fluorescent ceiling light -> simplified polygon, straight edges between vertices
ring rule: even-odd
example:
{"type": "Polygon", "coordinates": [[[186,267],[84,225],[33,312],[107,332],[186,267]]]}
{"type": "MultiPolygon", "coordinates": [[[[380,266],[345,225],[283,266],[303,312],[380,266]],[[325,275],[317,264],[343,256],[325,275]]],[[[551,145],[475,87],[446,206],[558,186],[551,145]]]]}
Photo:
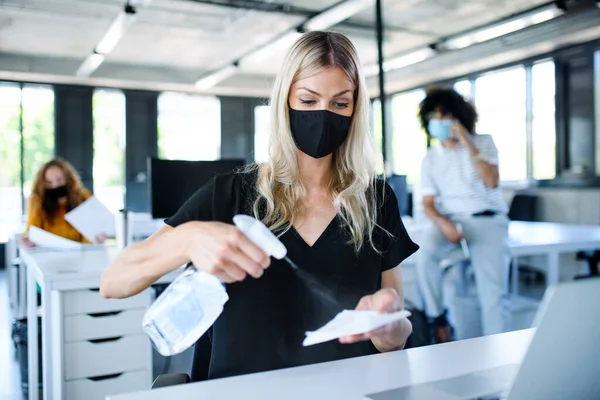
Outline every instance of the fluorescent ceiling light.
{"type": "Polygon", "coordinates": [[[92,53],[94,54],[89,55],[81,65],[77,71],[75,76],[82,77],[89,77],[100,65],[104,61],[105,57],[103,54],[92,53]]]}
{"type": "Polygon", "coordinates": [[[552,19],[557,17],[564,12],[553,5],[552,6],[536,10],[512,19],[472,32],[452,38],[440,44],[440,48],[451,50],[461,49],[479,43],[503,36],[552,19]]]}
{"type": "Polygon", "coordinates": [[[319,30],[326,30],[344,21],[369,7],[374,6],[375,0],[348,0],[325,11],[310,19],[303,25],[305,29],[310,31],[319,30]]]}
{"type": "Polygon", "coordinates": [[[126,8],[125,10],[119,13],[96,47],[94,52],[101,54],[108,54],[113,50],[129,26],[135,18],[135,10],[132,8],[126,8]]]}
{"type": "Polygon", "coordinates": [[[249,54],[241,60],[240,64],[243,66],[250,64],[254,64],[263,62],[269,59],[274,54],[281,51],[287,51],[293,44],[297,40],[303,35],[295,30],[291,30],[281,36],[258,50],[249,54]]]}
{"type": "MultiPolygon", "coordinates": [[[[323,12],[310,19],[303,24],[303,28],[308,31],[321,30],[325,30],[355,15],[370,6],[374,6],[375,0],[348,0],[323,12]]],[[[258,64],[267,60],[274,54],[284,51],[287,51],[302,34],[295,29],[287,32],[281,35],[270,43],[240,59],[240,65],[245,66],[252,64],[258,64]]]]}
{"type": "Polygon", "coordinates": [[[195,83],[195,87],[199,90],[205,90],[210,88],[216,85],[222,81],[230,77],[235,74],[237,70],[237,66],[232,64],[217,71],[201,78],[195,83]]]}
{"type": "Polygon", "coordinates": [[[383,66],[384,71],[388,71],[398,69],[421,62],[435,55],[435,51],[428,47],[422,49],[411,52],[391,59],[387,61],[384,61],[383,66]]]}
{"type": "MultiPolygon", "coordinates": [[[[428,47],[406,53],[383,62],[383,70],[386,72],[403,68],[423,61],[433,56],[437,53],[431,48],[428,47]]],[[[378,64],[374,65],[370,65],[363,68],[364,75],[368,77],[376,76],[379,72],[378,64]]]]}

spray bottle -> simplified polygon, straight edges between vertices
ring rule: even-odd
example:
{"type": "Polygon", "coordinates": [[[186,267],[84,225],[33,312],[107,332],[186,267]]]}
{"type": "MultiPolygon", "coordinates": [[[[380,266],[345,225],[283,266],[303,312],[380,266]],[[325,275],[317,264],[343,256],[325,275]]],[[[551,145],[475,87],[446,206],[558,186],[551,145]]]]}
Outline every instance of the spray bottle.
{"type": "MultiPolygon", "coordinates": [[[[142,324],[144,330],[151,339],[158,352],[164,356],[168,356],[180,353],[190,347],[211,327],[222,312],[224,305],[229,299],[225,286],[217,277],[188,265],[182,274],[171,283],[145,313],[142,324]]],[[[245,215],[236,215],[233,219],[234,224],[254,243],[268,255],[278,259],[286,259],[294,269],[298,268],[286,257],[287,251],[282,242],[263,224],[255,218],[245,215]]]]}

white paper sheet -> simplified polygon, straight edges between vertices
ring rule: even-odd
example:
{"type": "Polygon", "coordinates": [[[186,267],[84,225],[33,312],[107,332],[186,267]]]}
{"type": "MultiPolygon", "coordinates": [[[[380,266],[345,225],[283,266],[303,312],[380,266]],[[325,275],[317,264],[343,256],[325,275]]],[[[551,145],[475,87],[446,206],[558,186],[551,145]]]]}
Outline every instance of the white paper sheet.
{"type": "Polygon", "coordinates": [[[87,200],[71,211],[65,214],[65,219],[88,240],[94,244],[96,240],[96,236],[103,234],[113,237],[115,236],[115,217],[96,197],[92,196],[87,200]]]}
{"type": "Polygon", "coordinates": [[[303,342],[303,346],[308,346],[336,339],[345,336],[365,333],[374,330],[390,323],[411,316],[410,312],[405,310],[392,313],[380,314],[375,311],[366,311],[344,310],[320,329],[310,332],[306,332],[306,337],[303,342]]]}
{"type": "Polygon", "coordinates": [[[82,244],[62,237],[51,233],[34,226],[31,226],[27,235],[28,239],[35,243],[37,247],[45,247],[61,249],[82,249],[82,244]]]}

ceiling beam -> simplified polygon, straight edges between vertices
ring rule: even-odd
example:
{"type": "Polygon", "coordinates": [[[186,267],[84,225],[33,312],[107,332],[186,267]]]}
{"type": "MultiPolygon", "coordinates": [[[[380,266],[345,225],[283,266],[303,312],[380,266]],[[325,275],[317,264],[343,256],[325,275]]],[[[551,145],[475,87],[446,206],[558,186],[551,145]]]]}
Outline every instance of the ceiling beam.
{"type": "MultiPolygon", "coordinates": [[[[223,7],[253,11],[257,11],[269,13],[277,13],[292,16],[298,16],[308,18],[314,17],[324,10],[317,11],[289,5],[255,0],[184,0],[195,3],[218,6],[223,7]]],[[[374,24],[365,23],[347,20],[339,24],[339,26],[352,29],[368,31],[375,34],[376,29],[374,24]]],[[[403,27],[386,25],[385,28],[387,32],[402,32],[428,36],[436,36],[431,32],[425,32],[403,27]]]]}
{"type": "Polygon", "coordinates": [[[186,0],[194,3],[218,6],[230,8],[264,12],[286,14],[292,16],[312,17],[318,14],[318,11],[298,7],[285,4],[281,4],[256,0],[186,0]]]}

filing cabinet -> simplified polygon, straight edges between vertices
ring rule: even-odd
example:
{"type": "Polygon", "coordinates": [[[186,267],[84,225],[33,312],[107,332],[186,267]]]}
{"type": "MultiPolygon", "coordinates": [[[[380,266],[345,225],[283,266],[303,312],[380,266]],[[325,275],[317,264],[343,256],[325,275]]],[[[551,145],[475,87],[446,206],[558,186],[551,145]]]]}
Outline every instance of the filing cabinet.
{"type": "Polygon", "coordinates": [[[61,292],[62,297],[63,359],[62,372],[63,400],[104,400],[105,395],[149,389],[152,377],[152,360],[151,345],[149,339],[142,329],[142,317],[151,303],[151,291],[147,290],[135,296],[125,299],[104,299],[96,288],[61,292]]]}

